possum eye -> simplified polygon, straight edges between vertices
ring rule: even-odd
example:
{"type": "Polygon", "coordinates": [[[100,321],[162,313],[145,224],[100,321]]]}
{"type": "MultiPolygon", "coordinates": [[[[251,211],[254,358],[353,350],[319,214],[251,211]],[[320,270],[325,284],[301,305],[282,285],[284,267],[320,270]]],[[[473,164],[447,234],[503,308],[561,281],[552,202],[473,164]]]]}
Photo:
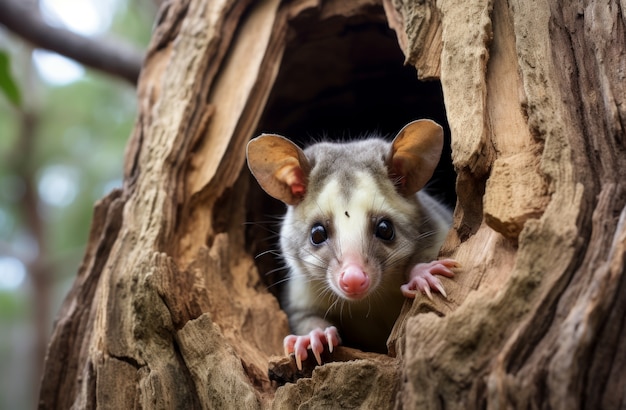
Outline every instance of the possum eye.
{"type": "Polygon", "coordinates": [[[387,241],[391,241],[394,238],[395,234],[394,228],[392,222],[386,219],[381,219],[377,224],[375,230],[375,236],[380,239],[387,241]]]}
{"type": "Polygon", "coordinates": [[[315,223],[311,229],[310,239],[311,239],[312,244],[316,245],[320,245],[328,239],[328,235],[326,230],[324,226],[320,223],[315,223]]]}

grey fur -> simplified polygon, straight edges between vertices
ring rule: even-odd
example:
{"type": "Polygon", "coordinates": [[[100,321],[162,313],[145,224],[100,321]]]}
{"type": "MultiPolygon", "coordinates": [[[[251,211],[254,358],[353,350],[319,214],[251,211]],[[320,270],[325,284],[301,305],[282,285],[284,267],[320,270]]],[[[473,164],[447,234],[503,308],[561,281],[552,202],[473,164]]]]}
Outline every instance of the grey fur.
{"type": "MultiPolygon", "coordinates": [[[[291,271],[285,303],[292,330],[295,334],[305,334],[317,327],[337,326],[344,343],[372,351],[385,351],[387,338],[404,301],[399,287],[406,282],[408,273],[413,265],[435,259],[451,222],[450,211],[423,192],[405,197],[399,194],[387,166],[392,144],[376,137],[372,139],[343,143],[318,143],[304,150],[311,169],[307,183],[307,191],[301,203],[288,207],[281,230],[280,239],[282,254],[291,271]],[[348,201],[355,193],[357,171],[367,172],[375,182],[375,190],[391,209],[400,210],[391,215],[379,215],[377,209],[371,209],[372,220],[383,217],[391,219],[396,229],[396,237],[392,244],[383,244],[372,234],[362,238],[362,250],[381,270],[380,283],[365,300],[355,302],[342,299],[333,293],[328,284],[329,265],[333,260],[341,257],[341,244],[333,242],[336,235],[334,228],[338,219],[353,215],[353,210],[340,208],[324,213],[317,202],[320,193],[332,180],[339,183],[341,196],[348,201]],[[318,221],[328,226],[329,240],[327,246],[314,246],[310,240],[310,228],[318,221]],[[304,287],[313,302],[305,302],[301,292],[304,287]]],[[[373,228],[369,227],[364,232],[371,232],[373,228]]]]}

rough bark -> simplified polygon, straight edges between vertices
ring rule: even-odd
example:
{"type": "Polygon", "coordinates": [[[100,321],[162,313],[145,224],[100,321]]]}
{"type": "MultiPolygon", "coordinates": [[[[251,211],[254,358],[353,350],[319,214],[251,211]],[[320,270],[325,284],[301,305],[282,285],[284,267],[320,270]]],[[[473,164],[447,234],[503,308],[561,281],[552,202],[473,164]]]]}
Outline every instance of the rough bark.
{"type": "MultiPolygon", "coordinates": [[[[96,205],[91,236],[83,264],[60,313],[48,351],[40,400],[40,408],[166,408],[274,408],[346,406],[413,408],[624,408],[626,404],[625,281],[626,227],[626,132],[626,40],[623,2],[533,2],[493,0],[423,2],[395,1],[233,1],[184,0],[164,3],[139,83],[139,116],[126,153],[125,185],[96,205]],[[285,315],[263,281],[253,257],[259,246],[243,223],[263,208],[244,168],[244,148],[262,120],[267,125],[279,96],[316,100],[311,84],[294,81],[287,89],[275,90],[280,69],[305,68],[330,57],[307,52],[307,44],[323,39],[323,29],[339,33],[341,25],[386,20],[397,33],[399,46],[422,77],[440,78],[452,139],[452,157],[457,174],[455,219],[441,255],[456,257],[465,268],[454,280],[445,280],[449,300],[407,302],[389,341],[391,357],[342,351],[341,358],[280,387],[266,375],[270,356],[280,354],[282,337],[288,332],[285,315]]],[[[335,77],[338,99],[351,71],[342,65],[348,75],[335,77]]],[[[272,360],[281,375],[290,370],[272,360]]],[[[348,54],[336,52],[330,58],[340,61],[348,54]]],[[[287,111],[280,120],[297,122],[287,111]]]]}

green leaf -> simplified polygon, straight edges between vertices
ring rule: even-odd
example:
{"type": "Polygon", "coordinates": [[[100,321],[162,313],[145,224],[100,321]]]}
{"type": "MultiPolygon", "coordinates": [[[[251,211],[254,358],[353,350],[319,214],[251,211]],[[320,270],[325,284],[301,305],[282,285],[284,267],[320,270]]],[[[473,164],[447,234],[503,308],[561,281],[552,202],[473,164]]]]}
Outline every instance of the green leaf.
{"type": "Polygon", "coordinates": [[[11,74],[10,67],[10,61],[9,56],[5,51],[0,51],[0,89],[6,96],[11,103],[17,107],[21,106],[21,96],[19,88],[17,84],[13,78],[11,74]]]}

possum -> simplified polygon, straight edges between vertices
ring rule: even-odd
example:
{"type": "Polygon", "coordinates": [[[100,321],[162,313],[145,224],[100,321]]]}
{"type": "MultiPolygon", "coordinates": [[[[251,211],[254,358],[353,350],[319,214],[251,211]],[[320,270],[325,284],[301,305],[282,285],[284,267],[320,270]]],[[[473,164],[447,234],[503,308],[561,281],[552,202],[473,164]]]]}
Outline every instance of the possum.
{"type": "Polygon", "coordinates": [[[303,150],[289,140],[279,135],[263,134],[250,141],[247,147],[247,161],[252,174],[267,193],[288,205],[279,234],[282,258],[289,270],[284,305],[293,334],[284,337],[284,346],[286,355],[293,353],[299,370],[310,349],[321,366],[321,353],[327,348],[331,353],[336,345],[343,344],[373,352],[386,352],[386,342],[406,298],[414,298],[419,291],[432,298],[431,289],[447,297],[438,275],[452,278],[459,264],[453,259],[435,260],[451,224],[451,212],[443,205],[421,190],[432,176],[441,156],[443,141],[443,127],[430,120],[417,120],[406,125],[391,142],[376,137],[348,142],[318,142],[303,150]]]}

